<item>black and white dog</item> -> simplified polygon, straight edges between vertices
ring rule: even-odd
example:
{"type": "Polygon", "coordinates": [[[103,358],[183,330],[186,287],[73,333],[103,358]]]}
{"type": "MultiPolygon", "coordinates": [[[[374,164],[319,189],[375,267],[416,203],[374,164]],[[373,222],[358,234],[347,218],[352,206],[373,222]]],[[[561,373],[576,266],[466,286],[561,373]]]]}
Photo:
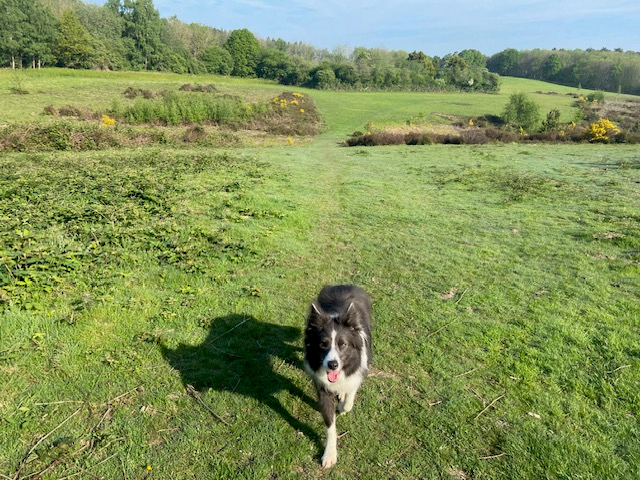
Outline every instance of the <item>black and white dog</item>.
{"type": "Polygon", "coordinates": [[[338,408],[339,413],[346,413],[352,409],[356,393],[366,376],[371,356],[371,302],[365,291],[358,287],[350,285],[324,286],[319,294],[317,300],[311,304],[305,334],[305,369],[314,382],[318,393],[320,410],[323,416],[326,429],[326,443],[321,465],[327,469],[337,463],[336,397],[339,401],[338,408]]]}

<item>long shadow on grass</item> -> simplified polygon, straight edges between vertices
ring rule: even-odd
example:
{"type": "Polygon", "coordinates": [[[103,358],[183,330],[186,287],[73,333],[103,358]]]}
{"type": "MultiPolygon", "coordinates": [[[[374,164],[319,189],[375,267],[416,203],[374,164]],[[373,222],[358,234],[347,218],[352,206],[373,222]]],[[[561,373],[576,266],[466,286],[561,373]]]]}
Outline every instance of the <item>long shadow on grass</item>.
{"type": "Polygon", "coordinates": [[[198,391],[203,392],[209,389],[222,392],[229,391],[253,398],[269,407],[284,419],[295,429],[301,432],[320,446],[321,441],[316,433],[311,428],[294,417],[279,401],[275,394],[285,390],[316,409],[316,403],[289,380],[279,372],[285,363],[296,366],[300,364],[298,354],[303,349],[292,344],[300,339],[300,329],[267,323],[242,314],[232,314],[212,320],[208,335],[204,342],[195,346],[181,344],[174,350],[161,345],[162,354],[172,367],[179,371],[186,389],[191,385],[198,391]]]}

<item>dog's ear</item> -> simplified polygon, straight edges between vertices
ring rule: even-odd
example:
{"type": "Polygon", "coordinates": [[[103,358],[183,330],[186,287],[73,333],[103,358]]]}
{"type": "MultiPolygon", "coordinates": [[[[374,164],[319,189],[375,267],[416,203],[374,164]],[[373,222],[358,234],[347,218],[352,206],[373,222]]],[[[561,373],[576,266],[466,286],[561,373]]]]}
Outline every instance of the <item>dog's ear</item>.
{"type": "Polygon", "coordinates": [[[322,310],[316,303],[312,302],[309,311],[308,320],[310,324],[318,325],[322,325],[326,317],[322,310]]]}
{"type": "Polygon", "coordinates": [[[340,322],[347,327],[353,330],[360,330],[362,326],[361,325],[361,320],[359,312],[357,308],[355,307],[352,301],[348,307],[340,317],[340,322]]]}

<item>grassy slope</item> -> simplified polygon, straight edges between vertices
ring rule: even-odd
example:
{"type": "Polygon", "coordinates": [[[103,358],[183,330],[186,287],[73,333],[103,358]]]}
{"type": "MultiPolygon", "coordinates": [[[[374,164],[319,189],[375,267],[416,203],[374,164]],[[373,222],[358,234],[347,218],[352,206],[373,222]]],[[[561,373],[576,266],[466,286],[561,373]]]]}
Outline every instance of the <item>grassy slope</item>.
{"type": "MultiPolygon", "coordinates": [[[[163,73],[111,72],[91,72],[55,69],[25,70],[17,74],[8,69],[0,69],[0,96],[4,108],[0,115],[0,123],[30,121],[45,121],[51,118],[41,114],[47,105],[58,107],[69,105],[83,109],[88,106],[97,111],[110,109],[114,98],[123,103],[122,93],[129,86],[149,90],[155,93],[165,90],[174,90],[186,83],[199,84],[214,84],[221,93],[237,93],[241,91],[247,101],[267,100],[287,89],[280,85],[257,80],[210,76],[185,76],[163,73]],[[8,89],[19,87],[30,93],[25,96],[10,94],[8,89]]],[[[428,121],[448,122],[443,117],[433,114],[438,113],[464,116],[476,116],[488,114],[500,115],[511,94],[517,92],[526,92],[539,104],[542,116],[553,108],[559,108],[562,114],[561,120],[569,122],[574,114],[572,107],[574,99],[566,94],[579,92],[573,88],[548,84],[538,81],[505,77],[502,81],[501,93],[495,95],[454,93],[442,94],[400,92],[393,95],[383,92],[340,92],[299,89],[308,92],[323,105],[330,132],[348,136],[356,129],[363,129],[365,122],[401,123],[422,113],[428,121]],[[556,92],[556,96],[547,93],[556,92]]],[[[606,98],[620,98],[639,99],[629,95],[606,94],[606,98]]],[[[585,94],[591,91],[585,89],[580,91],[585,94]]]]}
{"type": "MultiPolygon", "coordinates": [[[[301,327],[308,303],[324,282],[353,282],[363,285],[374,297],[375,341],[374,373],[363,387],[353,414],[339,418],[339,464],[328,476],[338,478],[634,478],[639,476],[639,406],[638,147],[611,146],[526,146],[338,148],[337,141],[369,121],[401,121],[424,101],[432,101],[449,113],[488,114],[488,105],[459,106],[456,102],[474,103],[468,96],[435,98],[422,94],[392,94],[313,92],[329,129],[315,141],[303,147],[231,150],[224,154],[199,150],[167,151],[159,149],[85,154],[5,155],[0,162],[40,203],[27,202],[11,214],[28,224],[54,223],[37,241],[67,252],[86,252],[85,268],[63,273],[52,295],[37,295],[40,311],[6,310],[0,329],[0,474],[49,477],[268,478],[315,478],[327,476],[319,468],[323,431],[310,384],[301,371],[301,327]],[[186,383],[195,386],[206,405],[230,424],[226,427],[184,390],[186,383]],[[169,246],[152,234],[165,232],[169,246]],[[41,177],[52,185],[38,191],[41,177]],[[105,249],[87,248],[93,240],[105,249]]],[[[276,88],[249,83],[252,92],[276,88]]],[[[124,87],[104,83],[115,95],[124,87]]],[[[485,103],[501,96],[481,96],[485,103]]]]}

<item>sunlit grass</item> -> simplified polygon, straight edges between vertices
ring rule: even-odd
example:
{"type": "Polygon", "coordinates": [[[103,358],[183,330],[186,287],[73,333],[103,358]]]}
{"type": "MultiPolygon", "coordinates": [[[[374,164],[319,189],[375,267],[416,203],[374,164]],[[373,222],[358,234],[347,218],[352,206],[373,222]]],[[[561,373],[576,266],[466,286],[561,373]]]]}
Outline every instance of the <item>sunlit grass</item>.
{"type": "MultiPolygon", "coordinates": [[[[146,148],[80,152],[3,154],[0,160],[0,386],[0,475],[11,478],[228,478],[367,479],[400,478],[496,479],[537,478],[636,479],[639,475],[639,155],[637,146],[587,145],[403,146],[349,149],[338,146],[343,137],[369,121],[392,122],[419,111],[423,94],[311,93],[326,122],[326,131],[313,142],[267,148],[146,148]],[[312,386],[302,370],[302,328],[309,302],[324,283],[351,282],[364,286],[374,300],[374,356],[371,376],[364,384],[352,413],[339,417],[339,461],[330,473],[320,469],[324,430],[312,386]]],[[[194,78],[130,74],[135,82],[167,81],[175,87],[194,78]]],[[[85,82],[105,82],[105,91],[121,96],[124,84],[111,85],[102,73],[76,77],[85,82]]],[[[23,117],[38,94],[30,93],[8,111],[23,117]]],[[[275,85],[246,82],[235,91],[269,92],[275,85]]],[[[60,83],[60,97],[71,101],[73,95],[60,83]]],[[[469,107],[485,112],[487,103],[469,107]]]]}

